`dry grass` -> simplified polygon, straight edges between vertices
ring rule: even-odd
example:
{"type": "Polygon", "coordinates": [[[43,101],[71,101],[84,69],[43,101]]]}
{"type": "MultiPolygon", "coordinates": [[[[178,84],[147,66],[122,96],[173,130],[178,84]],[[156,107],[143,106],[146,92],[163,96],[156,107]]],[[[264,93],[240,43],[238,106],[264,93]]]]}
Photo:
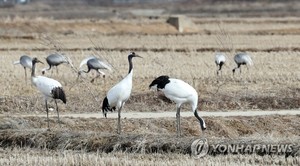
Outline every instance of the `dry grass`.
{"type": "Polygon", "coordinates": [[[9,149],[0,149],[3,157],[0,160],[0,165],[42,165],[40,166],[49,165],[125,165],[123,166],[132,165],[199,165],[200,161],[202,165],[241,165],[239,164],[246,165],[298,165],[300,161],[299,157],[291,158],[284,158],[284,156],[280,156],[275,159],[271,156],[245,155],[234,155],[222,156],[222,155],[214,157],[215,156],[208,156],[199,160],[193,158],[189,155],[178,154],[174,153],[164,154],[155,153],[150,155],[134,153],[125,153],[121,152],[109,153],[98,153],[96,152],[88,153],[81,151],[58,151],[44,150],[24,148],[13,148],[9,149]]]}
{"type": "MultiPolygon", "coordinates": [[[[107,72],[105,79],[99,79],[93,84],[89,82],[95,73],[84,76],[80,81],[76,82],[76,72],[67,65],[59,66],[59,74],[48,72],[47,76],[55,78],[61,82],[67,94],[68,105],[59,104],[61,112],[100,112],[102,99],[107,91],[128,72],[127,55],[129,51],[136,51],[144,59],[134,59],[134,86],[131,98],[126,104],[123,111],[167,111],[174,110],[175,106],[156,93],[149,91],[148,85],[156,77],[163,74],[182,79],[191,84],[199,93],[199,109],[211,111],[219,110],[288,109],[300,107],[300,97],[299,50],[298,29],[300,23],[299,19],[289,18],[287,23],[280,19],[226,19],[215,22],[208,19],[200,19],[196,21],[201,31],[189,34],[178,34],[174,28],[160,20],[151,21],[143,20],[126,21],[116,20],[111,21],[93,20],[61,21],[41,18],[32,20],[19,18],[3,20],[0,24],[0,45],[1,77],[2,81],[0,103],[0,113],[6,115],[0,118],[1,147],[6,157],[0,160],[0,165],[48,165],[65,163],[83,165],[160,165],[163,160],[168,165],[197,165],[201,160],[193,160],[188,154],[190,143],[200,135],[199,125],[195,118],[182,118],[182,128],[185,138],[174,140],[175,118],[150,119],[122,119],[124,135],[120,137],[110,133],[115,130],[115,119],[106,119],[62,118],[62,128],[58,127],[54,118],[50,119],[52,131],[46,131],[46,118],[34,117],[18,118],[10,117],[9,114],[45,114],[42,97],[30,83],[25,84],[23,69],[19,66],[13,66],[12,62],[19,59],[20,55],[27,54],[33,57],[37,57],[45,62],[44,57],[60,48],[60,52],[64,53],[71,58],[76,68],[82,59],[93,53],[105,59],[114,66],[114,72],[107,72]],[[234,51],[247,51],[253,59],[254,65],[233,77],[231,70],[234,66],[233,55],[234,51]],[[214,52],[222,50],[227,52],[228,60],[221,77],[216,77],[216,67],[214,63],[214,52]],[[231,38],[222,43],[224,36],[220,36],[220,28],[231,38]],[[149,153],[156,152],[150,156],[142,153],[142,148],[149,153]],[[113,152],[116,147],[118,152],[108,154],[100,152],[113,152]],[[140,153],[127,154],[125,150],[140,153]],[[25,147],[32,147],[31,151],[25,147]]],[[[206,134],[209,139],[217,141],[256,140],[260,141],[269,140],[276,142],[285,141],[292,143],[299,142],[299,116],[270,116],[266,117],[207,118],[206,122],[209,127],[206,134]],[[283,140],[287,135],[289,140],[283,140]]],[[[240,164],[299,164],[299,157],[285,159],[281,156],[275,157],[250,155],[220,156],[215,157],[209,156],[203,159],[207,165],[240,164]]],[[[38,64],[38,71],[46,66],[38,64]]],[[[183,111],[190,111],[189,107],[185,105],[183,111]]]]}

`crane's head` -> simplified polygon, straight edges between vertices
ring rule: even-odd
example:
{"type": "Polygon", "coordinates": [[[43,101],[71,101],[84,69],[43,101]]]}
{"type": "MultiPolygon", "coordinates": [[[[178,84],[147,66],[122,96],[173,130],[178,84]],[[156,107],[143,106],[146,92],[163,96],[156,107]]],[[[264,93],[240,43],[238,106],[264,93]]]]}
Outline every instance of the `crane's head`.
{"type": "Polygon", "coordinates": [[[130,52],[129,56],[128,54],[128,59],[130,59],[134,57],[137,57],[142,58],[142,57],[138,55],[134,52],[130,52]]]}
{"type": "Polygon", "coordinates": [[[32,59],[32,64],[41,63],[43,64],[43,62],[39,60],[35,57],[32,59]]]}
{"type": "Polygon", "coordinates": [[[235,70],[234,68],[232,71],[234,76],[235,70]]]}

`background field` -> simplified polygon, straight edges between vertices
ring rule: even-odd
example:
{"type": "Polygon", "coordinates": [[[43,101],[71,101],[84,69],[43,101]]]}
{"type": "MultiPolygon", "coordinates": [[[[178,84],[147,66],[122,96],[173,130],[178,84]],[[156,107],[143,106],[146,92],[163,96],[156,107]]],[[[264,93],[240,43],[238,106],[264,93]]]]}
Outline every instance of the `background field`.
{"type": "MultiPolygon", "coordinates": [[[[145,16],[127,14],[125,18],[113,16],[106,18],[88,17],[77,19],[51,18],[52,12],[48,12],[48,17],[40,17],[31,14],[36,12],[27,6],[17,6],[12,8],[1,10],[0,33],[1,74],[0,119],[0,151],[4,152],[0,161],[1,165],[9,164],[44,165],[66,163],[78,163],[94,165],[110,164],[137,165],[151,165],[166,161],[166,165],[181,165],[186,164],[195,165],[201,160],[194,160],[189,154],[189,146],[192,141],[202,136],[198,123],[194,117],[182,118],[183,138],[175,139],[175,104],[164,98],[161,94],[150,91],[148,86],[155,77],[163,75],[182,79],[194,86],[199,94],[199,115],[203,111],[235,111],[299,109],[300,105],[300,48],[300,19],[284,10],[262,14],[260,18],[254,13],[262,13],[255,11],[244,14],[239,11],[237,17],[228,17],[223,11],[218,15],[201,14],[202,9],[195,9],[189,14],[196,25],[196,31],[180,33],[172,26],[166,23],[168,14],[160,15],[155,19],[145,16]],[[50,119],[51,131],[46,131],[46,117],[24,117],[20,115],[45,115],[43,96],[31,85],[29,77],[25,83],[23,67],[12,65],[23,54],[38,58],[46,63],[44,58],[51,53],[58,52],[69,56],[74,66],[62,65],[58,67],[59,72],[49,72],[45,74],[60,81],[64,87],[68,101],[66,105],[59,102],[60,113],[101,113],[101,105],[107,91],[128,73],[127,55],[132,50],[144,58],[134,60],[133,94],[122,110],[128,112],[155,112],[174,111],[174,117],[167,118],[129,119],[122,119],[123,136],[118,137],[115,133],[116,119],[92,118],[62,118],[62,127],[58,126],[56,117],[50,119]],[[112,72],[106,71],[106,78],[100,78],[93,83],[89,83],[95,72],[83,76],[80,80],[76,81],[78,67],[81,60],[92,54],[104,59],[114,67],[112,72]],[[248,69],[242,67],[242,75],[238,72],[234,77],[231,70],[236,66],[232,58],[236,52],[246,52],[250,54],[255,64],[248,69]],[[213,54],[219,51],[226,52],[227,61],[221,77],[217,77],[213,54]],[[17,10],[21,15],[13,16],[17,10]]],[[[300,143],[300,127],[299,116],[284,115],[286,116],[273,115],[257,117],[205,117],[207,125],[206,137],[210,142],[226,141],[230,142],[249,141],[260,143],[300,143]]],[[[205,157],[201,162],[214,165],[224,163],[228,165],[243,163],[250,164],[299,164],[299,157],[270,156],[244,155],[218,155],[205,157]]],[[[38,64],[37,68],[39,75],[46,64],[38,64]]],[[[186,104],[181,111],[190,111],[190,107],[186,104]]],[[[124,6],[116,9],[121,13],[126,10],[124,6]]],[[[298,3],[288,1],[293,4],[293,8],[297,8],[298,3]]],[[[57,12],[67,8],[56,8],[57,12]]],[[[44,9],[42,16],[49,11],[44,9]]],[[[90,13],[98,9],[94,7],[90,13]]],[[[175,11],[165,8],[171,13],[175,11]]],[[[54,107],[54,101],[49,106],[54,107]]],[[[56,115],[55,111],[50,113],[56,115]]]]}

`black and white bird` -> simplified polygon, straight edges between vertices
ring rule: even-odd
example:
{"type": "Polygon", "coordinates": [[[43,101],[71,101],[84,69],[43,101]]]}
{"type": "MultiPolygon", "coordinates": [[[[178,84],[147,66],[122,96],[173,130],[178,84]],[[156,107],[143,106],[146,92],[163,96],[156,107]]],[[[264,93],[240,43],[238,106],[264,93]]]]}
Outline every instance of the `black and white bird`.
{"type": "Polygon", "coordinates": [[[59,116],[59,112],[56,99],[60,99],[62,102],[66,104],[66,96],[61,84],[57,81],[53,79],[43,76],[37,76],[35,75],[35,71],[36,63],[43,63],[36,58],[33,58],[32,61],[32,71],[31,76],[32,84],[44,95],[46,111],[47,113],[47,119],[48,127],[49,129],[49,124],[48,109],[47,100],[51,98],[54,99],[56,105],[56,109],[58,118],[58,122],[60,125],[59,116]]]}
{"type": "Polygon", "coordinates": [[[78,75],[78,78],[84,71],[84,73],[88,73],[92,70],[95,70],[97,72],[97,76],[90,81],[93,82],[94,82],[95,79],[102,75],[103,75],[103,79],[105,77],[105,73],[99,70],[103,69],[111,71],[112,70],[110,65],[105,62],[100,60],[100,59],[93,56],[90,57],[86,58],[80,63],[78,75]],[[84,65],[86,64],[87,66],[87,71],[86,71],[81,67],[84,65]]]}
{"type": "Polygon", "coordinates": [[[14,62],[15,66],[17,64],[22,64],[20,65],[24,68],[25,74],[25,80],[27,84],[27,75],[26,68],[32,69],[32,58],[26,55],[22,55],[19,60],[20,61],[16,61],[14,62]]]}
{"type": "Polygon", "coordinates": [[[206,125],[204,120],[199,116],[197,111],[198,101],[198,94],[194,88],[187,83],[179,79],[171,78],[168,77],[170,76],[163,75],[153,80],[151,84],[149,86],[150,89],[153,89],[158,91],[162,91],[167,98],[175,102],[176,104],[177,111],[176,115],[177,123],[176,129],[177,127],[177,134],[178,138],[181,134],[180,125],[180,113],[181,105],[185,103],[189,103],[191,105],[194,115],[198,120],[200,124],[200,126],[203,132],[206,128],[206,125]]]}
{"type": "Polygon", "coordinates": [[[56,53],[52,54],[50,54],[46,59],[47,62],[49,66],[50,67],[42,69],[42,74],[44,75],[46,71],[51,69],[51,68],[55,66],[56,68],[57,74],[58,72],[57,66],[64,63],[69,64],[69,58],[63,55],[56,53]]]}
{"type": "Polygon", "coordinates": [[[241,72],[241,65],[246,65],[247,69],[249,64],[250,66],[254,64],[253,63],[251,57],[246,53],[239,53],[234,56],[234,60],[237,65],[237,67],[235,67],[232,71],[234,75],[236,69],[240,69],[240,74],[241,72]]]}
{"type": "Polygon", "coordinates": [[[215,58],[215,62],[218,68],[217,71],[217,75],[219,75],[220,70],[221,72],[222,67],[225,63],[226,59],[225,54],[221,53],[216,53],[215,58]]]}
{"type": "Polygon", "coordinates": [[[120,120],[121,116],[121,112],[122,108],[127,100],[129,99],[131,93],[132,87],[133,67],[132,58],[134,57],[138,57],[142,58],[142,57],[136,54],[134,53],[136,52],[131,52],[128,56],[129,67],[129,71],[125,78],[124,78],[118,83],[109,90],[106,97],[104,99],[102,105],[102,110],[105,117],[107,117],[107,112],[110,111],[118,110],[118,116],[117,133],[120,134],[121,130],[120,120]]]}

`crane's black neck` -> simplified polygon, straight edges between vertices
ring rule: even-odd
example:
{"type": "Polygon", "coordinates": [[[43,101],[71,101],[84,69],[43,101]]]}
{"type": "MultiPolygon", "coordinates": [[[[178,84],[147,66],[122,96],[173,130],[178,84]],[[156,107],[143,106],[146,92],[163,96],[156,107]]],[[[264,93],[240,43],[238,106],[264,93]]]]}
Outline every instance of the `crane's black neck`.
{"type": "Polygon", "coordinates": [[[36,62],[34,61],[32,61],[32,66],[31,77],[35,77],[35,72],[36,62]]]}
{"type": "Polygon", "coordinates": [[[195,116],[198,120],[200,124],[201,129],[204,130],[206,129],[206,125],[203,119],[198,115],[197,110],[195,110],[194,113],[195,116]]]}
{"type": "Polygon", "coordinates": [[[133,67],[132,59],[134,56],[133,55],[129,55],[128,57],[129,67],[129,72],[127,73],[130,73],[132,71],[133,67]]]}

